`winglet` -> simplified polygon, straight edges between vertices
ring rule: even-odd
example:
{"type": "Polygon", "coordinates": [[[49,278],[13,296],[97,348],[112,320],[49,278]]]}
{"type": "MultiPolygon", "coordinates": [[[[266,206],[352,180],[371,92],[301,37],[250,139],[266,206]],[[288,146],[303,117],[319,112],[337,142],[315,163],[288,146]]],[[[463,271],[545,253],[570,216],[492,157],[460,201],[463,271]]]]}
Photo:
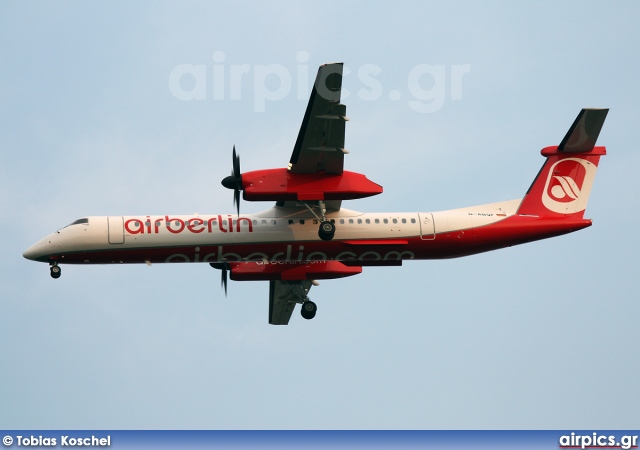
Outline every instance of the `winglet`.
{"type": "Polygon", "coordinates": [[[608,109],[585,108],[581,110],[574,122],[558,147],[558,152],[573,153],[587,153],[592,151],[595,145],[600,132],[607,115],[608,109]]]}

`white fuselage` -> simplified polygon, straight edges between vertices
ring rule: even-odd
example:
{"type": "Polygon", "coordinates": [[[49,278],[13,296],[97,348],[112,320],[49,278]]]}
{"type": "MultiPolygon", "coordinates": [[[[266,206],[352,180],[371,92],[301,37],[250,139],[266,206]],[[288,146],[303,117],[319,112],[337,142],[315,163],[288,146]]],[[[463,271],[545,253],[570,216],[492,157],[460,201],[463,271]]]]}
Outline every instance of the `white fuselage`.
{"type": "Polygon", "coordinates": [[[335,222],[336,232],[333,241],[323,242],[318,237],[318,220],[308,211],[278,207],[252,215],[197,215],[100,216],[88,217],[85,223],[72,224],[51,234],[35,244],[25,252],[25,257],[46,262],[53,255],[59,263],[106,263],[209,262],[253,260],[341,260],[366,259],[420,259],[434,257],[414,247],[413,242],[434,247],[437,240],[441,244],[454,233],[459,241],[467,230],[485,227],[514,215],[521,200],[504,202],[432,213],[363,213],[345,209],[327,214],[327,218],[335,222]]]}

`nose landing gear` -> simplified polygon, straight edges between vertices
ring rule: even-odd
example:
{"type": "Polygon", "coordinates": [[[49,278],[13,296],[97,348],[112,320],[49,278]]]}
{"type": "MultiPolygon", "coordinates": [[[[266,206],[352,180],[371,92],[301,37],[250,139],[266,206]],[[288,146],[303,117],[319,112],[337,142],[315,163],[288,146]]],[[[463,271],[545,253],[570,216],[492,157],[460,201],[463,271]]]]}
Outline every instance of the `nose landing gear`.
{"type": "Polygon", "coordinates": [[[61,269],[58,265],[57,263],[53,262],[50,267],[50,274],[52,278],[56,279],[60,277],[61,275],[61,269]]]}

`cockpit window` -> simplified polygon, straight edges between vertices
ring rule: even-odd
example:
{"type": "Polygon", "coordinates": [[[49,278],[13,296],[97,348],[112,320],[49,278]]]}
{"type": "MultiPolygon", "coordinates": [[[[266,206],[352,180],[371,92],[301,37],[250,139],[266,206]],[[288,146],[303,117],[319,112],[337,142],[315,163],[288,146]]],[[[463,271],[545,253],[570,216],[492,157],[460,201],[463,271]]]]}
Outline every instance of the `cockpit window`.
{"type": "Polygon", "coordinates": [[[87,224],[89,223],[89,219],[87,218],[83,218],[75,221],[66,226],[65,228],[73,225],[80,224],[87,224]]]}

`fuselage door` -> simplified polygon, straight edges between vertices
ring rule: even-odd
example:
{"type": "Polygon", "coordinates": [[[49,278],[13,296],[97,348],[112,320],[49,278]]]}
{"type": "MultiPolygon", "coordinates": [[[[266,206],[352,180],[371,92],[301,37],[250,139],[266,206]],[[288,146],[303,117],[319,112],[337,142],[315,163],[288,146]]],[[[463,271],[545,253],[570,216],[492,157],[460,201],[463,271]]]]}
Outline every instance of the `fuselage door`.
{"type": "Polygon", "coordinates": [[[108,219],[108,242],[111,244],[124,244],[124,236],[123,217],[119,216],[109,216],[108,219]]]}
{"type": "Polygon", "coordinates": [[[435,228],[434,221],[432,213],[419,213],[418,215],[420,220],[421,234],[421,239],[426,240],[431,240],[435,239],[435,228]]]}

